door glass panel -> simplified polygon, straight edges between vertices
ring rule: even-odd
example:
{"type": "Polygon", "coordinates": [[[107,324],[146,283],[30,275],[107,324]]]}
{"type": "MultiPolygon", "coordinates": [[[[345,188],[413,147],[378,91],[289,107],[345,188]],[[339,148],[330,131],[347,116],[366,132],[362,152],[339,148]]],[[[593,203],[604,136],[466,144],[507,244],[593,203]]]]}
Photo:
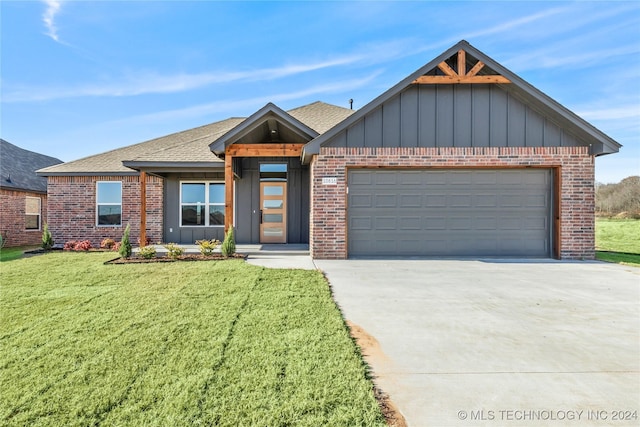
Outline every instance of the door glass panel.
{"type": "Polygon", "coordinates": [[[283,228],[279,227],[265,227],[264,226],[263,231],[264,236],[274,237],[277,236],[282,236],[284,231],[283,228]]]}
{"type": "Polygon", "coordinates": [[[273,209],[282,209],[283,207],[283,200],[264,200],[263,203],[263,208],[264,210],[273,209]]]}
{"type": "Polygon", "coordinates": [[[287,164],[260,164],[260,181],[286,181],[287,177],[287,164]]]}
{"type": "Polygon", "coordinates": [[[266,223],[282,223],[283,221],[283,215],[281,214],[264,214],[263,217],[263,222],[266,223]]]}
{"type": "Polygon", "coordinates": [[[266,196],[279,196],[283,195],[283,187],[281,186],[265,186],[263,190],[263,194],[266,196]]]}

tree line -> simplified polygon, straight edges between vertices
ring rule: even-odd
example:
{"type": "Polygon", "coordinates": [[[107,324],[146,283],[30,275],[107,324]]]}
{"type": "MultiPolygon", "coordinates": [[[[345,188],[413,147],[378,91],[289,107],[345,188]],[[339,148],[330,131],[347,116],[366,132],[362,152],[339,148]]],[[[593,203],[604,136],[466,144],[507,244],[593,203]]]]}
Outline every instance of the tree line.
{"type": "Polygon", "coordinates": [[[630,176],[615,184],[606,184],[596,183],[595,190],[596,214],[599,216],[603,216],[640,219],[640,176],[630,176]]]}

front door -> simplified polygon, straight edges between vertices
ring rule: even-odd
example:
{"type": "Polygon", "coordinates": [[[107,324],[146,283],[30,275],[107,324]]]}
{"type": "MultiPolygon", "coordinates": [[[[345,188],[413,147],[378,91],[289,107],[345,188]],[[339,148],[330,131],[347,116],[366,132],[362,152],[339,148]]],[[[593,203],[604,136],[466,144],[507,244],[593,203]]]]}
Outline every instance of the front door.
{"type": "Polygon", "coordinates": [[[260,182],[260,204],[261,210],[260,233],[260,243],[287,243],[286,228],[286,214],[287,208],[286,197],[287,181],[283,182],[260,182]]]}

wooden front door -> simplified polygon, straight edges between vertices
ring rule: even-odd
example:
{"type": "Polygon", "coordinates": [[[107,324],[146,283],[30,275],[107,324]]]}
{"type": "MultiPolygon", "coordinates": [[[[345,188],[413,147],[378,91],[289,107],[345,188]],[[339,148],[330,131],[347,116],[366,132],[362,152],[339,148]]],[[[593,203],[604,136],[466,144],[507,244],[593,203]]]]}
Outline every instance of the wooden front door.
{"type": "Polygon", "coordinates": [[[287,182],[260,182],[260,204],[261,210],[260,233],[260,243],[287,243],[286,223],[287,201],[286,195],[287,182]]]}

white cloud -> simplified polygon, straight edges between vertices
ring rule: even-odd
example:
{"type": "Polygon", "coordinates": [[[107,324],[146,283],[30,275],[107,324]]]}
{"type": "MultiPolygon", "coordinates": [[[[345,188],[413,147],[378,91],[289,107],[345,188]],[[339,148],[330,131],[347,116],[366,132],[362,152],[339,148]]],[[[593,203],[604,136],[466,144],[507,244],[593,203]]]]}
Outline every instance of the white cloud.
{"type": "Polygon", "coordinates": [[[55,42],[60,42],[57,27],[55,22],[55,18],[61,9],[62,1],[58,0],[43,0],[47,7],[42,17],[42,19],[46,28],[46,35],[52,38],[55,42]]]}
{"type": "Polygon", "coordinates": [[[252,82],[272,80],[331,67],[346,65],[360,61],[364,57],[358,54],[315,62],[296,64],[289,64],[278,67],[230,72],[198,73],[183,73],[171,75],[160,75],[156,73],[143,72],[129,73],[118,82],[94,83],[86,85],[73,87],[19,87],[12,89],[5,83],[5,94],[3,98],[3,102],[23,102],[46,101],[68,98],[83,97],[117,97],[134,96],[148,94],[162,94],[183,92],[215,84],[228,83],[240,81],[252,82]]]}
{"type": "Polygon", "coordinates": [[[375,72],[357,79],[333,82],[310,87],[299,91],[276,94],[265,95],[259,97],[235,100],[224,100],[182,108],[129,117],[114,121],[109,122],[110,125],[116,124],[135,123],[163,122],[169,120],[209,116],[218,113],[233,111],[250,110],[256,110],[269,102],[278,103],[307,97],[318,94],[324,94],[342,92],[364,86],[368,85],[378,77],[381,72],[375,72]]]}

